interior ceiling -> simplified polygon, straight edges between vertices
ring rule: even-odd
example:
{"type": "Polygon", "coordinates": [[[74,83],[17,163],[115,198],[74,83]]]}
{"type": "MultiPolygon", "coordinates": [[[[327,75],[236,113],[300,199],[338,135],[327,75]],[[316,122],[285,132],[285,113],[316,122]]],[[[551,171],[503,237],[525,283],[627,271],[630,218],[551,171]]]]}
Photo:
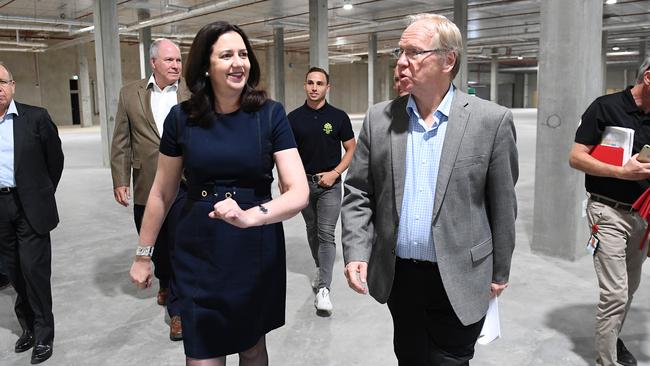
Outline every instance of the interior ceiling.
{"type": "MultiPolygon", "coordinates": [[[[185,47],[189,45],[198,29],[205,24],[217,20],[225,20],[240,25],[252,40],[256,47],[272,47],[274,27],[284,27],[285,50],[309,53],[309,0],[235,0],[217,1],[185,0],[117,0],[117,8],[122,42],[138,42],[138,30],[149,24],[153,38],[164,37],[175,39],[185,47]]],[[[453,19],[453,0],[328,0],[329,52],[331,62],[363,61],[367,56],[368,34],[377,33],[377,50],[383,54],[396,47],[407,15],[425,12],[439,13],[453,19]],[[344,2],[350,2],[355,6],[350,10],[343,9],[344,2]]],[[[0,0],[0,52],[45,52],[92,41],[93,0],[0,0]]],[[[468,58],[470,63],[489,62],[492,55],[498,55],[501,65],[536,65],[539,43],[540,21],[540,0],[469,0],[468,5],[468,58]]],[[[639,51],[650,37],[650,0],[619,0],[616,4],[606,5],[603,0],[592,0],[603,2],[603,28],[608,32],[608,63],[638,63],[639,51]]]]}

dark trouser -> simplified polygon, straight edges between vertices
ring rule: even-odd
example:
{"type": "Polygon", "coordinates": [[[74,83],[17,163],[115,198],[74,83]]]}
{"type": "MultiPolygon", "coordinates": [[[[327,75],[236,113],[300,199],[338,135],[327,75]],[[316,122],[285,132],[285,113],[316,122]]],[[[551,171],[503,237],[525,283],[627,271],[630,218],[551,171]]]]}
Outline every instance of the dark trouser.
{"type": "Polygon", "coordinates": [[[342,196],[341,195],[341,181],[337,180],[333,186],[329,188],[325,188],[320,186],[316,183],[309,181],[310,194],[308,206],[301,211],[303,217],[306,224],[307,236],[312,256],[315,262],[316,266],[320,268],[319,273],[319,281],[318,288],[326,287],[330,288],[332,280],[332,275],[333,267],[336,255],[335,234],[335,229],[340,213],[342,196]]]}
{"type": "Polygon", "coordinates": [[[23,329],[33,331],[36,343],[51,343],[54,338],[54,318],[52,313],[51,274],[51,243],[49,234],[41,235],[35,232],[31,227],[26,218],[15,193],[0,194],[0,253],[9,279],[17,294],[15,310],[19,323],[23,329]]]}
{"type": "Polygon", "coordinates": [[[416,262],[397,258],[395,276],[388,304],[393,319],[394,329],[394,350],[400,366],[453,366],[468,365],[474,353],[474,346],[482,328],[484,318],[473,324],[464,326],[457,317],[449,301],[442,282],[437,264],[426,262],[416,262]]]}
{"type": "MultiPolygon", "coordinates": [[[[167,305],[167,311],[170,316],[180,315],[179,302],[174,289],[174,275],[173,266],[175,235],[178,221],[187,193],[186,188],[182,184],[177,196],[172,204],[156,239],[155,248],[152,259],[154,266],[154,275],[159,279],[160,287],[168,289],[167,305]]],[[[145,206],[141,205],[134,205],[134,218],[137,231],[140,232],[145,206]]]]}
{"type": "Polygon", "coordinates": [[[6,266],[5,267],[4,262],[1,256],[0,257],[0,276],[5,276],[7,275],[6,266]]]}

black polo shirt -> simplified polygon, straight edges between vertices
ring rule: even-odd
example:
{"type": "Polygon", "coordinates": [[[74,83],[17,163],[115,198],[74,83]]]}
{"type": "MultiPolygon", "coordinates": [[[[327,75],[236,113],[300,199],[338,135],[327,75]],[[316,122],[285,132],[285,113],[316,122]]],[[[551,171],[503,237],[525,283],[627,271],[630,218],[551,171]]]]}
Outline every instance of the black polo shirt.
{"type": "Polygon", "coordinates": [[[289,113],[288,118],[291,125],[301,159],[307,174],[314,174],[332,170],[341,162],[341,143],[354,138],[354,134],[349,117],[345,112],[332,106],[326,102],[321,108],[314,110],[306,104],[289,113]]]}
{"type": "MultiPolygon", "coordinates": [[[[586,145],[595,145],[599,144],[606,126],[616,126],[628,128],[635,130],[632,155],[638,153],[645,144],[650,144],[650,114],[645,114],[636,104],[630,91],[632,87],[629,87],[623,91],[599,97],[590,105],[583,115],[575,136],[575,142],[586,145]]],[[[599,177],[586,174],[585,181],[585,187],[588,192],[598,194],[625,203],[633,203],[650,185],[650,180],[632,181],[606,177],[599,177]]]]}

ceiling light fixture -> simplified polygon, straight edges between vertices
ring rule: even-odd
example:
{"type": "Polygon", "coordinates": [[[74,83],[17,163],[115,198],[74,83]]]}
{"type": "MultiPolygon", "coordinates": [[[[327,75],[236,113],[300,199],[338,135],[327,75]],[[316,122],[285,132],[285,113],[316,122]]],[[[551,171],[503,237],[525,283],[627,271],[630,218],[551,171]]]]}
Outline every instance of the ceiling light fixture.
{"type": "Polygon", "coordinates": [[[612,47],[612,50],[615,51],[619,51],[620,49],[620,47],[616,46],[612,47]]]}
{"type": "Polygon", "coordinates": [[[343,9],[347,10],[351,10],[353,9],[353,5],[351,1],[352,0],[344,0],[343,3],[343,9]]]}
{"type": "Polygon", "coordinates": [[[605,3],[605,4],[609,5],[616,4],[617,2],[617,0],[606,0],[605,3]]]}

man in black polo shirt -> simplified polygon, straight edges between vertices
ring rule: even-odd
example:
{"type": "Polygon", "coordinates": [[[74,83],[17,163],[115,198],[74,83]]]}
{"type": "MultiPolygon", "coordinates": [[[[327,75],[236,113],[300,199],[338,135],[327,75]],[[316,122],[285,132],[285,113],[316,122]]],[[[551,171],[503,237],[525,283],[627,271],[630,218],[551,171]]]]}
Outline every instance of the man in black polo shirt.
{"type": "Polygon", "coordinates": [[[632,204],[650,185],[650,163],[641,163],[635,158],[645,143],[650,145],[650,56],[640,66],[636,85],[621,92],[599,97],[591,104],[583,115],[575,137],[575,143],[570,154],[570,166],[586,173],[585,184],[589,197],[587,208],[588,223],[596,249],[593,259],[600,290],[600,298],[597,310],[596,341],[597,365],[637,365],[636,360],[618,337],[635,292],[640,284],[641,270],[647,251],[647,243],[640,247],[646,224],[636,211],[632,210],[632,204]],[[603,132],[608,125],[634,129],[633,157],[621,167],[601,162],[590,155],[591,149],[601,141],[603,132]]]}
{"type": "Polygon", "coordinates": [[[305,104],[291,112],[288,116],[305,170],[310,188],[309,204],[302,212],[306,225],[308,241],[317,269],[312,285],[316,293],[315,306],[318,312],[331,312],[333,307],[329,295],[332,278],[332,273],[336,252],[334,236],[335,228],[340,213],[342,193],[341,188],[341,175],[349,166],[356,144],[350,120],[345,112],[328,104],[325,98],[330,88],[329,76],[325,70],[313,66],[306,75],[304,86],[307,97],[305,104]],[[341,158],[341,143],[346,152],[341,158]]]}

